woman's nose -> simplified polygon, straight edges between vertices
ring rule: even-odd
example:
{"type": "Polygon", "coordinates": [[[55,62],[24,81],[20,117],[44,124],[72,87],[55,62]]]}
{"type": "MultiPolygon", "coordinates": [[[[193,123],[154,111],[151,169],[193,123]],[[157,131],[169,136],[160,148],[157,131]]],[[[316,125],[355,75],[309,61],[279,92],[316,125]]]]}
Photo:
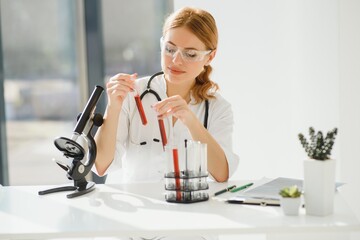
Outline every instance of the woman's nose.
{"type": "Polygon", "coordinates": [[[172,63],[178,64],[182,64],[183,62],[182,54],[181,54],[180,50],[178,50],[174,53],[172,61],[174,62],[172,63]]]}

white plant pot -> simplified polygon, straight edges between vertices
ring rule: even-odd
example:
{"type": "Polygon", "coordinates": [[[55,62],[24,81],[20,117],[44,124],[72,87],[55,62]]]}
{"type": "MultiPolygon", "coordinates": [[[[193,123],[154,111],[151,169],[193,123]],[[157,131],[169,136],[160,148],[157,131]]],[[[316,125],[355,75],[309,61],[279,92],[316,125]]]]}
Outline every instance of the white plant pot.
{"type": "Polygon", "coordinates": [[[306,214],[309,215],[320,216],[324,216],[329,215],[333,213],[334,206],[335,184],[335,160],[333,159],[321,161],[322,160],[306,159],[304,162],[304,194],[306,214]]]}
{"type": "Polygon", "coordinates": [[[301,197],[293,198],[289,198],[281,197],[280,200],[280,204],[284,214],[287,215],[291,216],[295,216],[299,214],[299,210],[301,203],[301,197]]]}

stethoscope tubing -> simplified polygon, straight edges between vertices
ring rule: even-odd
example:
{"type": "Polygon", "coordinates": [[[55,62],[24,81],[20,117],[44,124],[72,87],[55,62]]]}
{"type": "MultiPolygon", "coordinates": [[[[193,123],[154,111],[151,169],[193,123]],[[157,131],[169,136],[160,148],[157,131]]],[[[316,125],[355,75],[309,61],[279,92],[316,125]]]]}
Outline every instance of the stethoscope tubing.
{"type": "MultiPolygon", "coordinates": [[[[145,95],[149,93],[153,94],[156,98],[159,102],[160,101],[162,100],[158,93],[152,89],[151,88],[151,83],[154,78],[160,75],[164,74],[163,70],[152,75],[149,79],[147,84],[147,88],[144,91],[140,96],[141,101],[145,95]]],[[[203,124],[206,129],[207,129],[208,118],[209,112],[209,101],[207,100],[205,100],[205,111],[204,122],[203,124]]]]}
{"type": "Polygon", "coordinates": [[[159,101],[161,101],[162,100],[158,93],[155,91],[151,89],[151,81],[156,77],[160,75],[165,74],[161,71],[159,72],[158,72],[151,76],[149,80],[148,79],[147,87],[144,92],[140,95],[140,96],[141,101],[145,95],[149,93],[153,94],[157,99],[159,101]]]}

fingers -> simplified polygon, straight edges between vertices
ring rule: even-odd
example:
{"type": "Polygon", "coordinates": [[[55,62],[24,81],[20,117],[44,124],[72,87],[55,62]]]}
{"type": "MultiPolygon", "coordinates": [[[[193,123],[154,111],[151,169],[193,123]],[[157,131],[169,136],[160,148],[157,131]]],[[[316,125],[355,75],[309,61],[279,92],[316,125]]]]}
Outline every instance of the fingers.
{"type": "Polygon", "coordinates": [[[126,74],[120,73],[110,78],[107,84],[106,83],[107,92],[110,104],[113,104],[119,101],[121,101],[119,103],[123,101],[128,93],[134,91],[135,83],[134,83],[137,76],[137,74],[126,74]]]}
{"type": "Polygon", "coordinates": [[[179,110],[182,108],[178,107],[174,107],[170,109],[166,112],[160,114],[159,112],[158,117],[158,119],[162,119],[167,117],[169,116],[173,116],[177,118],[179,118],[179,110]]]}
{"type": "Polygon", "coordinates": [[[107,88],[111,88],[121,86],[124,88],[131,89],[131,90],[134,89],[134,80],[136,79],[137,75],[136,73],[131,75],[127,74],[120,73],[110,78],[107,84],[107,88]]]}
{"type": "Polygon", "coordinates": [[[176,117],[178,117],[177,115],[179,114],[181,110],[185,110],[188,109],[188,105],[184,99],[177,95],[176,95],[163,100],[153,105],[154,110],[157,112],[159,118],[164,118],[168,116],[173,115],[176,117]]]}

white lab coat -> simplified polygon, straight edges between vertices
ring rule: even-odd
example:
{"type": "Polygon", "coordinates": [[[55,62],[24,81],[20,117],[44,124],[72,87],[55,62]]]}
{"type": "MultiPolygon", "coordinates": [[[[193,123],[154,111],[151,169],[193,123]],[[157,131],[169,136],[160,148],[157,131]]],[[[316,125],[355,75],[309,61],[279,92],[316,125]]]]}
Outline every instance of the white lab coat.
{"type": "MultiPolygon", "coordinates": [[[[150,106],[158,101],[153,94],[147,94],[142,100],[148,123],[144,126],[141,121],[135,102],[133,93],[129,93],[123,104],[120,116],[117,134],[116,147],[114,159],[107,171],[107,183],[123,183],[148,181],[159,181],[163,179],[166,167],[166,162],[161,139],[156,112],[150,106]]],[[[230,104],[217,93],[215,93],[216,99],[209,99],[208,131],[217,141],[224,151],[228,162],[230,176],[234,173],[238,164],[238,157],[233,151],[232,145],[233,121],[233,115],[230,104]]],[[[167,137],[169,142],[178,146],[179,150],[183,148],[185,139],[192,139],[189,131],[179,119],[172,128],[172,118],[170,117],[164,120],[167,137]]],[[[163,74],[154,78],[151,83],[151,89],[157,92],[162,99],[167,98],[166,91],[166,81],[163,74]]],[[[205,102],[194,105],[194,99],[191,99],[189,106],[201,122],[204,122],[205,110],[205,102]]],[[[141,94],[146,88],[149,77],[137,79],[136,83],[141,94]]]]}

